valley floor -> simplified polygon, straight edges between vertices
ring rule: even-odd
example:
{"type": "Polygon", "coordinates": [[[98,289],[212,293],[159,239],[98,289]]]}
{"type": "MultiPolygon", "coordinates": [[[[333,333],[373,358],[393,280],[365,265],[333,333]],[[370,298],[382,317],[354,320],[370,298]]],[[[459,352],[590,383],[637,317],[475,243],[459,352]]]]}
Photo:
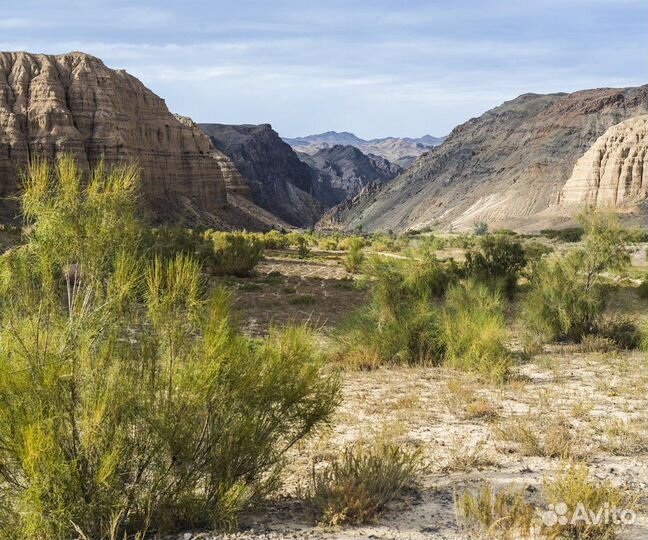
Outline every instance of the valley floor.
{"type": "MultiPolygon", "coordinates": [[[[543,513],[540,497],[543,481],[558,472],[562,460],[543,450],[558,436],[565,455],[585,461],[595,477],[636,493],[642,506],[635,525],[622,531],[623,540],[648,539],[648,372],[645,354],[637,352],[587,352],[576,346],[551,346],[521,365],[516,379],[502,386],[485,385],[470,375],[434,367],[383,368],[372,371],[343,372],[343,401],[328,431],[295,448],[288,460],[287,480],[278,498],[242,518],[241,531],[232,535],[188,534],[183,538],[272,539],[463,539],[474,538],[456,522],[453,499],[465,490],[479,488],[484,482],[524,490],[526,496],[543,513]],[[298,497],[300,486],[307,482],[312,468],[338,454],[347,443],[364,438],[383,438],[421,449],[429,468],[420,488],[397,501],[371,526],[328,528],[316,525],[298,497]]],[[[304,261],[279,254],[272,255],[263,263],[256,278],[230,281],[236,288],[236,304],[244,327],[251,334],[263,335],[272,322],[313,321],[324,335],[366,297],[366,292],[352,286],[352,282],[332,253],[319,253],[304,261]]],[[[623,291],[619,301],[627,309],[641,309],[634,290],[623,291]]]]}

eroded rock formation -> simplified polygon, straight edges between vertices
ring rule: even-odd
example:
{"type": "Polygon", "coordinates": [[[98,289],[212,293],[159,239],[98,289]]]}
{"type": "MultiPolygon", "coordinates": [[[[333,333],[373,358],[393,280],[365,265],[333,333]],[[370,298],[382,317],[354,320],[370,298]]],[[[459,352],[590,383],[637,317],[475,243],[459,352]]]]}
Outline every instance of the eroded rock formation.
{"type": "Polygon", "coordinates": [[[560,201],[561,206],[583,206],[591,208],[621,208],[631,206],[645,199],[648,194],[648,115],[641,115],[618,124],[608,129],[577,162],[569,179],[561,192],[560,201]]]}
{"type": "MultiPolygon", "coordinates": [[[[141,167],[143,196],[157,218],[176,219],[182,216],[194,220],[203,216],[218,220],[219,211],[226,203],[226,183],[238,184],[233,165],[211,145],[209,138],[187,119],[180,120],[170,113],[162,99],[149,90],[137,79],[124,71],[108,69],[98,58],[78,52],[56,56],[13,52],[0,53],[0,197],[15,193],[19,174],[33,157],[53,158],[62,153],[73,154],[86,171],[103,159],[110,165],[123,162],[135,162],[141,167]]],[[[15,209],[4,203],[0,208],[0,219],[15,217],[15,209]]]]}

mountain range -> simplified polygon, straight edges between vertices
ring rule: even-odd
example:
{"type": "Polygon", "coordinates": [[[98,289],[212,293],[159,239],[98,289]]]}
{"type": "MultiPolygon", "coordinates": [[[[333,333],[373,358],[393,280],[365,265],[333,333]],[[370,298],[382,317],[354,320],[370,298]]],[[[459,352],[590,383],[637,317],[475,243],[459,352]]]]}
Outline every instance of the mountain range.
{"type": "Polygon", "coordinates": [[[594,89],[567,94],[524,94],[456,127],[442,144],[429,151],[401,175],[387,184],[372,186],[363,193],[328,212],[320,222],[321,227],[373,230],[391,229],[397,231],[435,227],[470,230],[476,222],[485,222],[493,226],[525,230],[564,225],[574,213],[591,203],[592,195],[601,179],[601,162],[609,155],[613,161],[604,167],[608,192],[627,194],[607,199],[608,205],[623,211],[627,215],[641,218],[643,212],[641,202],[645,199],[648,188],[644,130],[638,129],[625,137],[605,133],[615,125],[648,112],[648,85],[639,87],[594,89]],[[589,180],[582,180],[579,188],[573,190],[572,176],[576,162],[596,144],[588,157],[592,171],[589,180]],[[626,150],[614,150],[625,139],[626,150]],[[630,159],[626,159],[630,150],[629,138],[634,142],[630,159]],[[589,191],[581,186],[589,183],[589,191]]]}
{"type": "Polygon", "coordinates": [[[296,138],[285,138],[284,140],[300,153],[315,154],[321,149],[338,145],[349,146],[354,146],[366,154],[372,154],[386,159],[402,168],[407,168],[420,156],[444,141],[446,137],[436,137],[428,135],[419,138],[397,137],[390,137],[367,140],[362,139],[349,132],[340,132],[330,131],[325,133],[296,138]]]}
{"type": "Polygon", "coordinates": [[[78,52],[54,56],[21,52],[0,52],[0,222],[14,221],[18,215],[15,199],[23,172],[33,158],[53,159],[62,154],[73,154],[86,174],[102,160],[109,166],[126,162],[136,163],[141,171],[143,204],[155,222],[175,222],[226,229],[242,228],[257,229],[318,226],[322,228],[409,231],[431,227],[466,231],[481,221],[495,227],[528,230],[569,225],[574,214],[585,207],[612,208],[642,226],[648,215],[648,87],[606,88],[554,94],[524,94],[456,127],[447,138],[390,138],[365,141],[352,134],[332,132],[284,141],[269,124],[253,125],[195,124],[191,119],[172,114],[162,99],[125,71],[109,69],[99,58],[78,52]]]}

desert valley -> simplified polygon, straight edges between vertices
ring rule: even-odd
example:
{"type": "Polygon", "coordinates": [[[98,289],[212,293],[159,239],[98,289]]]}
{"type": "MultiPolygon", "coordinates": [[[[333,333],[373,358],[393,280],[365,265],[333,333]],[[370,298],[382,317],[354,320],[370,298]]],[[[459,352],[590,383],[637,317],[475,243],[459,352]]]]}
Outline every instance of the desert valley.
{"type": "Polygon", "coordinates": [[[133,74],[84,51],[55,54],[9,51],[0,56],[0,540],[382,539],[411,540],[489,539],[648,540],[648,85],[581,89],[567,93],[522,93],[443,133],[363,138],[345,130],[289,138],[269,124],[223,124],[220,117],[194,119],[172,112],[165,101],[133,74]]]}

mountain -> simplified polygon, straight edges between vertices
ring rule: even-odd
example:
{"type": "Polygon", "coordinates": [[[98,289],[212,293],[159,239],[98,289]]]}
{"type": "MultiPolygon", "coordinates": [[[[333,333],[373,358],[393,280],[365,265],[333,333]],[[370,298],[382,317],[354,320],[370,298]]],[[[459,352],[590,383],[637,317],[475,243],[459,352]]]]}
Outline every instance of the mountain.
{"type": "Polygon", "coordinates": [[[300,158],[311,167],[316,177],[315,188],[315,195],[325,206],[330,207],[358,194],[366,185],[376,182],[380,183],[389,181],[402,172],[400,167],[379,156],[365,154],[356,147],[349,145],[335,145],[322,148],[312,155],[300,154],[300,158]]]}
{"type": "Polygon", "coordinates": [[[503,104],[455,128],[443,144],[432,149],[401,175],[385,185],[376,187],[332,210],[322,219],[321,226],[352,229],[360,225],[366,230],[388,229],[399,230],[419,229],[428,226],[452,227],[456,229],[469,229],[477,222],[484,221],[495,227],[526,229],[542,228],[566,220],[573,210],[560,205],[561,195],[578,159],[611,127],[625,120],[648,112],[648,85],[639,87],[616,89],[607,88],[581,91],[570,94],[525,94],[503,104]]]}
{"type": "Polygon", "coordinates": [[[325,133],[292,139],[283,139],[297,151],[308,154],[314,154],[323,148],[327,148],[338,145],[348,145],[356,147],[366,154],[371,154],[382,157],[403,168],[409,167],[418,157],[432,148],[442,143],[445,137],[434,137],[429,135],[419,138],[406,138],[390,137],[378,139],[364,140],[351,133],[330,131],[325,133]]]}
{"type": "Polygon", "coordinates": [[[291,225],[304,227],[315,225],[325,208],[315,197],[314,177],[310,167],[301,161],[289,145],[282,140],[269,124],[255,125],[229,125],[209,123],[198,125],[209,136],[214,147],[229,157],[246,180],[249,186],[251,199],[255,204],[277,216],[291,225]]]}
{"type": "Polygon", "coordinates": [[[6,198],[16,193],[21,173],[33,158],[53,159],[63,153],[72,154],[86,173],[103,159],[108,166],[125,162],[136,162],[141,170],[143,200],[157,221],[177,221],[226,228],[245,226],[263,228],[271,225],[253,214],[228,204],[227,187],[243,181],[235,167],[224,154],[214,149],[209,140],[191,120],[171,114],[162,99],[149,90],[137,79],[124,71],[110,69],[98,58],[78,52],[55,56],[20,52],[1,52],[0,58],[0,219],[6,221],[16,218],[17,206],[6,198]]]}

